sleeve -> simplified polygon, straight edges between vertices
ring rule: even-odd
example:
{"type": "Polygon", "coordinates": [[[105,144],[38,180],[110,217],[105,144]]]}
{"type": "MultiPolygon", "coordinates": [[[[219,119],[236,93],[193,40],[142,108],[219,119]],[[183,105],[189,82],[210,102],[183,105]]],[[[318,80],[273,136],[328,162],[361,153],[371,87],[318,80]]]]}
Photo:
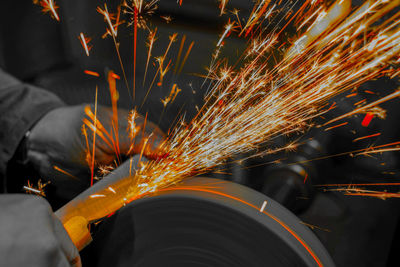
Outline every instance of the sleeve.
{"type": "Polygon", "coordinates": [[[75,267],[81,266],[79,253],[62,224],[52,211],[50,206],[44,198],[30,195],[18,194],[4,194],[0,196],[0,209],[1,213],[0,220],[0,234],[1,238],[0,247],[0,252],[1,266],[9,266],[52,267],[56,266],[75,267]]]}
{"type": "Polygon", "coordinates": [[[55,95],[45,90],[29,85],[25,84],[4,72],[0,68],[0,178],[5,176],[8,163],[15,153],[19,144],[28,130],[44,115],[51,110],[65,104],[55,95]]]}

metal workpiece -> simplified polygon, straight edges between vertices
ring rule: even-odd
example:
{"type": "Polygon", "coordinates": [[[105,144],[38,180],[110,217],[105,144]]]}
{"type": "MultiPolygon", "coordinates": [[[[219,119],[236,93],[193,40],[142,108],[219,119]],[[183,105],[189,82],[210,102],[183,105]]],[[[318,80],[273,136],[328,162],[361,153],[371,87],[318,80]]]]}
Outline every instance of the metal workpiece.
{"type": "Polygon", "coordinates": [[[72,240],[79,250],[82,250],[85,246],[91,242],[91,237],[89,231],[89,224],[97,221],[105,217],[119,209],[125,205],[127,201],[127,194],[133,178],[128,175],[130,167],[134,168],[139,163],[139,156],[137,156],[132,158],[132,162],[129,160],[115,170],[109,175],[80,194],[56,212],[56,216],[60,219],[66,229],[72,240]]]}

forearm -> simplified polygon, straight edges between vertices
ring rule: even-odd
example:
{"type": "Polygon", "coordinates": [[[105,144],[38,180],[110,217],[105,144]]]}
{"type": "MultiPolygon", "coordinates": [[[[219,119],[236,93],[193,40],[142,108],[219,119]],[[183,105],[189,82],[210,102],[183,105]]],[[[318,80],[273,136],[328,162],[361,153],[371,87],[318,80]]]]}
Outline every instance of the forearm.
{"type": "Polygon", "coordinates": [[[55,95],[42,89],[29,85],[23,83],[0,70],[0,123],[1,127],[0,132],[0,176],[4,177],[8,163],[15,153],[19,144],[28,130],[43,116],[52,109],[64,105],[62,101],[55,95]]]}

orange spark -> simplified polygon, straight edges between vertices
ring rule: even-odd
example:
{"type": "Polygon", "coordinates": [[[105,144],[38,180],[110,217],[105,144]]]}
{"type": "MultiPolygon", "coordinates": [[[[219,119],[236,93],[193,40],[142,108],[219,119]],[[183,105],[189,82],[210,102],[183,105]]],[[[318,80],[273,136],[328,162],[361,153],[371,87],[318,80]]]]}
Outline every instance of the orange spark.
{"type": "Polygon", "coordinates": [[[120,76],[115,73],[113,73],[112,72],[111,77],[115,79],[120,80],[120,76]]]}
{"type": "Polygon", "coordinates": [[[221,37],[220,38],[217,44],[217,47],[221,46],[222,43],[224,39],[228,34],[234,27],[234,26],[236,23],[237,22],[232,22],[231,24],[230,19],[227,24],[225,26],[225,30],[221,37]]]}
{"type": "Polygon", "coordinates": [[[164,62],[168,53],[173,42],[175,42],[177,35],[177,33],[175,33],[170,36],[169,37],[170,41],[165,51],[163,56],[156,58],[157,62],[158,62],[159,66],[158,70],[160,75],[160,80],[158,84],[158,86],[161,86],[165,75],[168,71],[170,68],[171,59],[169,62],[167,66],[165,68],[164,66],[164,62]]]}
{"type": "Polygon", "coordinates": [[[173,102],[178,94],[178,93],[182,90],[177,87],[177,84],[174,84],[170,92],[169,96],[164,99],[161,100],[162,104],[163,103],[165,109],[166,105],[170,102],[173,102]]]}
{"type": "Polygon", "coordinates": [[[347,186],[351,187],[352,186],[400,186],[400,183],[359,183],[357,184],[326,184],[316,185],[314,186],[323,187],[338,187],[347,186]]]}
{"type": "Polygon", "coordinates": [[[106,4],[104,4],[104,10],[99,7],[97,7],[97,11],[104,16],[104,19],[105,21],[108,25],[108,33],[115,37],[117,36],[117,28],[116,28],[118,25],[119,24],[115,25],[112,23],[112,19],[109,12],[106,4]]]}
{"type": "MultiPolygon", "coordinates": [[[[319,37],[312,42],[306,42],[305,46],[271,66],[268,61],[271,48],[280,47],[281,33],[288,23],[283,27],[278,27],[269,34],[260,34],[256,43],[252,42],[241,58],[245,61],[237,68],[223,63],[227,61],[214,62],[209,70],[209,76],[215,77],[205,97],[206,103],[189,123],[177,123],[175,129],[171,131],[165,149],[167,155],[172,155],[154,162],[148,162],[143,169],[137,170],[135,178],[146,186],[138,188],[134,182],[130,190],[131,195],[140,195],[146,192],[153,192],[174,184],[187,177],[207,172],[222,164],[232,156],[242,153],[248,153],[258,148],[261,143],[276,137],[305,131],[313,125],[312,120],[324,114],[329,107],[329,100],[342,93],[352,90],[365,82],[383,75],[392,65],[394,59],[398,59],[400,48],[397,44],[400,39],[400,28],[399,14],[395,14],[387,20],[389,24],[377,25],[381,17],[395,7],[389,2],[373,4],[368,8],[355,10],[348,18],[343,14],[347,12],[349,0],[333,3],[341,11],[345,9],[337,19],[332,15],[326,15],[319,21],[325,25],[323,32],[310,32],[314,27],[307,29],[310,37],[319,37]],[[368,49],[370,42],[378,33],[385,37],[377,39],[374,50],[368,49]],[[366,36],[364,28],[368,29],[366,36]],[[398,30],[388,31],[394,28],[398,30]]],[[[356,110],[354,114],[366,111],[383,101],[387,101],[391,97],[387,97],[356,110]]],[[[262,1],[252,14],[269,14],[266,7],[267,1],[262,1]]],[[[160,57],[158,70],[162,76],[165,68],[160,57]]],[[[272,150],[264,150],[259,152],[258,156],[270,154],[272,150]]],[[[400,149],[387,146],[379,150],[400,149]]],[[[396,98],[400,92],[390,95],[396,98]]],[[[218,57],[219,48],[213,59],[218,57]]]]}
{"type": "Polygon", "coordinates": [[[50,181],[46,182],[47,183],[42,183],[40,179],[39,178],[37,185],[38,186],[34,186],[28,179],[27,184],[22,188],[24,189],[26,193],[30,194],[34,194],[39,196],[46,197],[46,195],[44,189],[49,183],[50,185],[50,181]]]}
{"type": "Polygon", "coordinates": [[[367,136],[360,137],[353,140],[353,142],[355,142],[366,139],[379,136],[382,134],[380,133],[374,133],[376,134],[372,134],[367,136]]]}
{"type": "MultiPolygon", "coordinates": [[[[134,140],[139,131],[140,131],[141,127],[136,125],[136,121],[135,121],[138,116],[138,114],[136,110],[132,110],[129,115],[128,120],[128,128],[127,130],[129,134],[129,136],[131,140],[131,146],[130,150],[133,149],[134,144],[134,140]]],[[[128,153],[129,155],[129,152],[128,153]]]]}
{"type": "Polygon", "coordinates": [[[84,70],[84,72],[85,74],[97,77],[101,76],[99,74],[99,73],[92,71],[88,70],[84,70]]]}
{"type": "Polygon", "coordinates": [[[188,50],[187,50],[185,55],[183,59],[180,67],[178,71],[178,74],[181,73],[186,62],[193,47],[194,43],[194,42],[193,40],[189,46],[188,50]]]}
{"type": "Polygon", "coordinates": [[[375,197],[380,199],[385,200],[389,198],[400,198],[400,192],[398,193],[391,193],[386,191],[380,191],[368,190],[351,186],[350,186],[346,188],[326,189],[325,191],[334,191],[343,192],[344,195],[351,196],[352,196],[375,197]]]}
{"type": "Polygon", "coordinates": [[[77,178],[77,177],[62,169],[55,165],[53,167],[55,170],[60,172],[72,178],[80,180],[77,178]]]}
{"type": "MultiPolygon", "coordinates": [[[[96,143],[95,145],[96,139],[97,128],[96,126],[93,132],[93,140],[92,147],[93,145],[92,155],[91,160],[92,158],[91,167],[91,179],[90,186],[93,186],[94,176],[95,157],[95,153],[96,143]]],[[[97,123],[97,105],[98,89],[96,85],[95,103],[94,123],[95,126],[97,123]]]]}
{"type": "Polygon", "coordinates": [[[112,120],[112,125],[114,130],[116,150],[116,155],[119,161],[120,153],[119,141],[118,122],[118,113],[117,102],[119,98],[119,95],[117,90],[116,87],[115,73],[113,71],[109,71],[108,74],[108,80],[112,106],[113,115],[112,120]]]}
{"type": "Polygon", "coordinates": [[[60,21],[60,19],[56,11],[59,7],[56,5],[54,0],[33,0],[34,4],[38,4],[43,7],[42,11],[43,13],[47,13],[50,12],[52,17],[58,21],[60,21]]]}
{"type": "Polygon", "coordinates": [[[375,115],[371,113],[367,113],[364,118],[361,124],[364,127],[368,127],[374,116],[375,115]]]}
{"type": "Polygon", "coordinates": [[[156,27],[154,31],[150,31],[149,33],[147,45],[148,47],[148,52],[146,64],[144,76],[143,82],[143,86],[144,86],[146,79],[148,67],[152,51],[154,43],[156,40],[155,35],[156,37],[157,29],[156,27]]]}
{"type": "Polygon", "coordinates": [[[355,103],[354,102],[354,106],[357,106],[367,101],[368,100],[364,99],[359,101],[355,103]]]}
{"type": "Polygon", "coordinates": [[[91,40],[91,38],[87,37],[86,38],[82,32],[81,32],[78,38],[80,40],[81,44],[84,49],[87,56],[89,56],[89,52],[92,48],[92,46],[88,44],[91,40]]]}
{"type": "Polygon", "coordinates": [[[221,12],[220,10],[220,15],[223,15],[225,13],[225,9],[228,2],[228,0],[219,0],[220,2],[220,7],[219,5],[221,12]]]}
{"type": "Polygon", "coordinates": [[[160,16],[160,18],[164,19],[167,24],[169,24],[172,20],[173,19],[169,16],[160,16]]]}
{"type": "Polygon", "coordinates": [[[86,144],[86,155],[85,159],[89,167],[90,165],[91,159],[90,148],[88,138],[87,132],[85,124],[83,124],[81,130],[82,130],[82,134],[85,138],[86,144]]]}
{"type": "Polygon", "coordinates": [[[385,102],[398,97],[400,96],[400,90],[390,94],[389,95],[371,103],[359,108],[347,113],[343,115],[333,119],[323,124],[323,126],[324,126],[331,123],[353,115],[361,112],[365,110],[378,105],[385,102]]]}
{"type": "Polygon", "coordinates": [[[344,123],[339,124],[325,129],[324,131],[328,131],[338,127],[344,126],[348,124],[348,122],[344,122],[344,123]]]}
{"type": "Polygon", "coordinates": [[[322,230],[328,232],[332,232],[328,229],[327,229],[314,225],[300,221],[300,223],[304,225],[309,227],[309,228],[313,230],[315,229],[322,230]]]}
{"type": "Polygon", "coordinates": [[[120,53],[119,48],[119,44],[116,39],[117,35],[118,26],[123,23],[123,21],[119,21],[121,8],[118,5],[118,12],[116,18],[108,12],[107,6],[108,5],[104,4],[104,10],[99,7],[97,9],[98,12],[104,16],[104,21],[108,24],[108,28],[106,33],[103,36],[104,39],[107,35],[111,35],[113,39],[114,44],[118,58],[120,64],[124,79],[125,84],[128,91],[129,96],[130,94],[129,87],[126,75],[125,70],[120,53]],[[112,20],[116,21],[113,25],[112,20]]]}
{"type": "Polygon", "coordinates": [[[174,71],[173,73],[176,74],[179,64],[182,52],[186,38],[186,34],[185,36],[184,34],[181,40],[180,46],[178,51],[178,55],[176,61],[174,71]]]}
{"type": "Polygon", "coordinates": [[[134,55],[133,74],[133,101],[135,98],[136,78],[136,60],[137,42],[137,36],[138,18],[138,13],[141,9],[142,1],[140,1],[140,5],[138,10],[138,6],[134,6],[134,55]]]}
{"type": "MultiPolygon", "coordinates": [[[[267,8],[271,1],[272,0],[263,0],[256,6],[255,6],[245,26],[239,35],[240,37],[242,33],[245,32],[245,35],[246,37],[257,23],[261,17],[266,11],[267,8]]],[[[275,6],[272,8],[273,9],[275,6]]]]}

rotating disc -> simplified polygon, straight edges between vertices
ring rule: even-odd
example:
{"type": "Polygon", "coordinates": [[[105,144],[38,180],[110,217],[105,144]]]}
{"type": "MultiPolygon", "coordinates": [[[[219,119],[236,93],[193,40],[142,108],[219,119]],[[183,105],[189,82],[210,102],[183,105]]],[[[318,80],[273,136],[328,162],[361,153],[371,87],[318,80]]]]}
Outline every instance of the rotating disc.
{"type": "Polygon", "coordinates": [[[83,251],[83,263],[90,263],[90,266],[111,266],[115,267],[126,266],[148,267],[159,266],[191,266],[195,267],[220,266],[334,266],[333,262],[323,246],[317,238],[308,228],[301,224],[299,219],[278,203],[258,192],[239,184],[208,178],[192,178],[179,186],[163,190],[156,195],[137,200],[120,210],[100,226],[92,244],[83,251]]]}

